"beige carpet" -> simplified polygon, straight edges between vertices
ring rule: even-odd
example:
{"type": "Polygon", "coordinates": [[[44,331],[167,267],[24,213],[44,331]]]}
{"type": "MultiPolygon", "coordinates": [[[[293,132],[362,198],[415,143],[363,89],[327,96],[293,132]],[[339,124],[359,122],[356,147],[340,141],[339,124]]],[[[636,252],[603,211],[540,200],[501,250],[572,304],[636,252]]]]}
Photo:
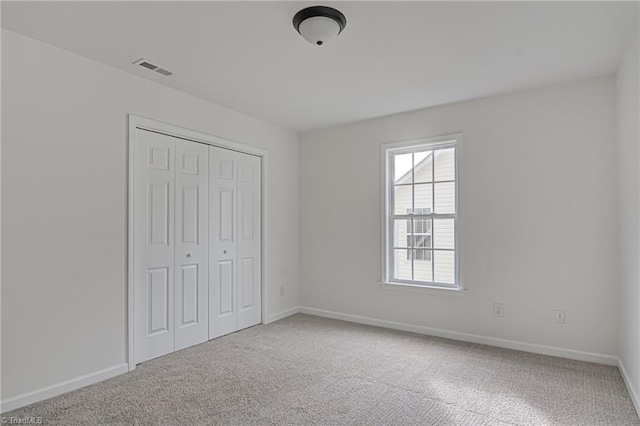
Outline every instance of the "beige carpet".
{"type": "Polygon", "coordinates": [[[266,326],[258,326],[141,364],[134,372],[5,414],[10,417],[42,416],[45,424],[82,425],[198,425],[306,425],[413,425],[640,425],[618,370],[612,367],[411,334],[299,314],[266,326]]]}

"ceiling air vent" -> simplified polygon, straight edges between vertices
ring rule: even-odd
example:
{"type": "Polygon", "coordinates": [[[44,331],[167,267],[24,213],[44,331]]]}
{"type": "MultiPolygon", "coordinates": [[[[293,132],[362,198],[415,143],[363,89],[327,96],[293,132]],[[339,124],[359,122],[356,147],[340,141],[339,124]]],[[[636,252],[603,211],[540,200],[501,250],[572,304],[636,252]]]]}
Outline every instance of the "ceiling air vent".
{"type": "Polygon", "coordinates": [[[156,68],[155,71],[165,76],[171,76],[173,73],[165,69],[161,68],[156,68]]]}
{"type": "Polygon", "coordinates": [[[158,73],[162,75],[167,77],[172,75],[173,73],[172,72],[160,67],[159,66],[152,63],[144,58],[141,58],[133,63],[150,70],[158,73]]]}

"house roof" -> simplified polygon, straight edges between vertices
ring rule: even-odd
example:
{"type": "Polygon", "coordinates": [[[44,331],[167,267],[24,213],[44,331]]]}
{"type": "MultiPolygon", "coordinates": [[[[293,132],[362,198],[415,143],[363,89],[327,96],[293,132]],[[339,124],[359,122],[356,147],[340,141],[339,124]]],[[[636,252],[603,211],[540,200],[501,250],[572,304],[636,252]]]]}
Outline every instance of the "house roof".
{"type": "MultiPolygon", "coordinates": [[[[414,171],[414,173],[422,168],[432,160],[433,154],[434,151],[431,151],[428,155],[417,164],[413,167],[414,171]]],[[[395,181],[395,184],[400,184],[407,183],[411,176],[412,169],[410,167],[409,170],[399,178],[395,181]]]]}

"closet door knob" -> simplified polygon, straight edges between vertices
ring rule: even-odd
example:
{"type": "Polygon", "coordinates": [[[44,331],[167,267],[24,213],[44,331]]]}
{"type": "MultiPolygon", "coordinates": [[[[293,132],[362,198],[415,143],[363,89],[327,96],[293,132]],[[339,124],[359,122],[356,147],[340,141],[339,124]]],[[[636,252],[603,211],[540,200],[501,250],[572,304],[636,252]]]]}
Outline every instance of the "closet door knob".
{"type": "Polygon", "coordinates": [[[186,256],[188,258],[190,258],[192,256],[191,253],[187,253],[186,256]]]}
{"type": "Polygon", "coordinates": [[[227,250],[223,250],[223,254],[227,254],[227,250]]]}

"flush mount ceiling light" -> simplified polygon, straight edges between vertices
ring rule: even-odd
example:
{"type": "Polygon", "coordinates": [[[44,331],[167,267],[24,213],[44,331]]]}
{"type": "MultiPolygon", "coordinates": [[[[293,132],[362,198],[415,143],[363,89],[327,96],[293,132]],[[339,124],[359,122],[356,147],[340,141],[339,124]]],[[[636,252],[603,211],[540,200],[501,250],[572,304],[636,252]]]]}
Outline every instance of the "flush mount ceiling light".
{"type": "Polygon", "coordinates": [[[293,17],[293,26],[308,42],[314,45],[321,46],[329,42],[338,36],[346,26],[346,17],[339,11],[330,7],[320,6],[313,6],[301,10],[293,17]]]}

